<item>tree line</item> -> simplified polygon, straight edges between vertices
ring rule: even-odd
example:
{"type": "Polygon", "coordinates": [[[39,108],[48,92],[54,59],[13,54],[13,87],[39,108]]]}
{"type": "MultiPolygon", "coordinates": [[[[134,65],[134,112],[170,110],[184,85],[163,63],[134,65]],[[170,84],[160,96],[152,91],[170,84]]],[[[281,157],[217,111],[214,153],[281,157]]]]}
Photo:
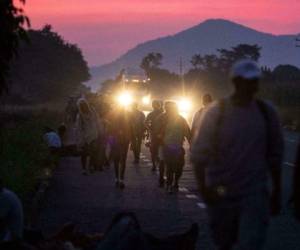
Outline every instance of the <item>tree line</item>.
{"type": "MultiPolygon", "coordinates": [[[[163,60],[163,54],[156,52],[152,52],[146,55],[141,61],[140,66],[151,80],[149,84],[153,95],[159,97],[166,97],[176,94],[184,87],[185,94],[194,96],[195,98],[200,97],[205,93],[210,93],[216,98],[221,98],[231,93],[231,84],[229,76],[231,68],[235,62],[241,59],[251,59],[258,62],[261,56],[261,49],[258,45],[240,44],[229,49],[218,49],[216,54],[207,54],[209,55],[195,54],[190,60],[190,66],[188,70],[181,75],[170,71],[161,67],[163,60]]],[[[300,69],[291,65],[280,65],[273,69],[266,67],[262,67],[263,77],[262,76],[260,96],[270,100],[289,118],[283,118],[291,120],[299,120],[300,102],[300,69]]],[[[102,90],[106,91],[113,89],[121,79],[120,76],[113,80],[104,81],[102,90]]]]}
{"type": "Polygon", "coordinates": [[[0,21],[1,25],[0,34],[0,92],[1,102],[12,104],[32,104],[49,103],[64,101],[69,95],[73,95],[89,91],[82,83],[90,79],[88,66],[79,47],[66,41],[57,33],[53,31],[51,25],[45,25],[42,29],[38,30],[30,29],[30,21],[21,6],[25,4],[25,0],[18,0],[22,4],[17,6],[16,1],[10,0],[0,1],[0,21]]]}
{"type": "Polygon", "coordinates": [[[87,64],[83,57],[80,49],[75,45],[67,42],[57,33],[53,31],[51,25],[46,25],[40,30],[31,30],[27,31],[29,42],[21,42],[18,52],[18,57],[13,59],[10,64],[11,68],[8,80],[10,82],[8,94],[6,97],[7,102],[23,104],[31,104],[51,102],[57,102],[65,100],[69,95],[73,95],[88,90],[82,83],[88,80],[90,76],[87,64]]]}

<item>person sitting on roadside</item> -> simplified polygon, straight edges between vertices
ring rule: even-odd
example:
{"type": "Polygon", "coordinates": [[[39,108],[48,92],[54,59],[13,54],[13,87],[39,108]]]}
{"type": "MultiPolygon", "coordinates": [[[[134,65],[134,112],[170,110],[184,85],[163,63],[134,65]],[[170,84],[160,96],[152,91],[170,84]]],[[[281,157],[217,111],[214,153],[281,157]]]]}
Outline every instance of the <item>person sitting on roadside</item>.
{"type": "Polygon", "coordinates": [[[59,155],[62,147],[62,141],[60,137],[57,132],[52,129],[48,127],[45,127],[44,129],[45,133],[43,136],[44,141],[45,141],[51,153],[51,154],[58,155],[59,155]]]}
{"type": "Polygon", "coordinates": [[[212,103],[213,100],[211,95],[209,94],[204,94],[202,98],[202,103],[203,107],[198,110],[195,114],[193,118],[191,129],[192,138],[194,138],[196,134],[196,129],[199,125],[201,117],[201,115],[210,103],[212,103]]]}
{"type": "Polygon", "coordinates": [[[161,106],[161,102],[157,100],[153,100],[152,105],[153,111],[150,112],[147,116],[145,121],[145,125],[148,132],[148,135],[150,139],[150,149],[152,164],[152,171],[155,171],[157,166],[156,165],[159,161],[159,142],[154,130],[156,118],[163,113],[162,107],[161,106]]]}
{"type": "Polygon", "coordinates": [[[93,110],[85,99],[79,99],[77,104],[79,112],[77,118],[76,125],[77,129],[77,133],[78,145],[81,156],[81,162],[84,175],[88,174],[88,170],[92,173],[95,169],[97,164],[97,150],[98,128],[98,118],[96,112],[93,110]],[[87,165],[89,159],[89,163],[87,167],[87,165]]]}
{"type": "Polygon", "coordinates": [[[0,181],[0,242],[7,241],[18,241],[22,240],[24,227],[23,224],[23,209],[22,204],[20,200],[15,193],[4,187],[1,178],[0,181]]]}
{"type": "Polygon", "coordinates": [[[233,66],[231,78],[234,88],[234,92],[231,97],[223,99],[210,105],[206,110],[197,129],[197,135],[194,140],[191,152],[191,156],[199,189],[207,206],[214,242],[220,250],[232,250],[236,244],[239,249],[256,250],[263,249],[268,226],[269,216],[279,214],[281,207],[281,167],[283,155],[283,138],[279,119],[276,111],[269,103],[255,97],[258,91],[261,74],[261,70],[255,61],[243,60],[238,62],[233,66]],[[268,175],[272,176],[272,194],[268,193],[268,175]]]}
{"type": "MultiPolygon", "coordinates": [[[[171,193],[178,190],[179,186],[178,187],[180,177],[181,177],[185,161],[185,151],[183,145],[185,138],[186,138],[190,144],[191,134],[189,126],[186,120],[179,113],[178,108],[176,103],[171,101],[165,102],[165,113],[160,116],[158,121],[159,132],[158,137],[161,138],[162,144],[164,162],[165,162],[167,170],[167,191],[171,193]]],[[[160,179],[164,178],[161,175],[160,179]]]]}

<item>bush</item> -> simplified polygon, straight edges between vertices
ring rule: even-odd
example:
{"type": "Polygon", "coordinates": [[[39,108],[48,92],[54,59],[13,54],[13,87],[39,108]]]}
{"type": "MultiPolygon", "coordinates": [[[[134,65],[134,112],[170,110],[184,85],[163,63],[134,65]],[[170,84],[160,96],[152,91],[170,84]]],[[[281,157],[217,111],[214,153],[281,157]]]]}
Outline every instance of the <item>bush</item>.
{"type": "Polygon", "coordinates": [[[33,110],[35,111],[19,112],[12,112],[2,115],[0,122],[5,125],[1,129],[1,145],[0,158],[1,164],[0,171],[0,175],[4,182],[5,186],[17,193],[23,201],[30,193],[34,191],[38,183],[39,178],[43,176],[45,169],[53,167],[55,159],[50,156],[48,149],[42,138],[44,126],[57,127],[62,118],[57,112],[33,110]]]}

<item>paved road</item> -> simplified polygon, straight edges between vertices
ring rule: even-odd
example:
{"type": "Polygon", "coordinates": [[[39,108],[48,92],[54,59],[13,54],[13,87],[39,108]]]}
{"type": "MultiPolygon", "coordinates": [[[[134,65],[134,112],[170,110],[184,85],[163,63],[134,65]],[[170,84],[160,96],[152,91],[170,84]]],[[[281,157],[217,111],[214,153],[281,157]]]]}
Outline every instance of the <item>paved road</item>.
{"type": "MultiPolygon", "coordinates": [[[[126,174],[126,187],[123,192],[115,188],[114,183],[113,168],[107,169],[103,172],[87,176],[82,176],[78,158],[64,158],[54,176],[39,222],[39,226],[48,233],[55,231],[62,224],[69,221],[77,222],[83,231],[92,232],[103,231],[108,225],[115,214],[121,211],[132,211],[136,213],[145,231],[162,236],[171,233],[185,231],[194,221],[200,224],[200,232],[198,244],[198,249],[214,249],[209,234],[205,207],[197,193],[191,166],[187,163],[180,185],[180,192],[175,195],[166,194],[165,190],[157,188],[157,174],[150,171],[150,159],[148,151],[143,149],[142,159],[139,166],[131,164],[133,156],[130,152],[126,174]]],[[[293,219],[290,208],[286,207],[281,216],[272,220],[266,249],[271,250],[295,250],[300,249],[300,225],[293,219]]],[[[290,191],[297,135],[290,133],[286,133],[286,155],[284,169],[284,200],[287,201],[290,191]]]]}

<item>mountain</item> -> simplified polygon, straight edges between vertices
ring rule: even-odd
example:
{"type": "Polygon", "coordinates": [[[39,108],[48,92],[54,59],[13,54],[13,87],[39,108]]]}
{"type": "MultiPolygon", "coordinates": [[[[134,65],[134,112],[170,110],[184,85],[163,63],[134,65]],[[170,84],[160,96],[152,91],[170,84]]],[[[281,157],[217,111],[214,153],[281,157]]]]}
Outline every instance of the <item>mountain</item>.
{"type": "Polygon", "coordinates": [[[203,55],[207,54],[216,53],[218,49],[223,48],[227,49],[242,43],[253,44],[257,44],[262,47],[261,54],[260,64],[266,66],[273,68],[280,64],[291,64],[300,67],[300,49],[295,46],[295,35],[276,35],[260,32],[242,25],[227,20],[219,19],[211,19],[201,23],[198,25],[171,36],[168,36],[146,42],[138,45],[111,63],[96,67],[91,69],[92,80],[86,84],[94,88],[98,88],[101,82],[109,78],[115,77],[122,68],[131,67],[139,67],[141,61],[144,56],[151,52],[159,52],[163,54],[163,67],[175,72],[179,72],[179,62],[181,57],[184,63],[184,67],[187,69],[191,67],[190,60],[194,54],[199,53],[203,55]]]}

